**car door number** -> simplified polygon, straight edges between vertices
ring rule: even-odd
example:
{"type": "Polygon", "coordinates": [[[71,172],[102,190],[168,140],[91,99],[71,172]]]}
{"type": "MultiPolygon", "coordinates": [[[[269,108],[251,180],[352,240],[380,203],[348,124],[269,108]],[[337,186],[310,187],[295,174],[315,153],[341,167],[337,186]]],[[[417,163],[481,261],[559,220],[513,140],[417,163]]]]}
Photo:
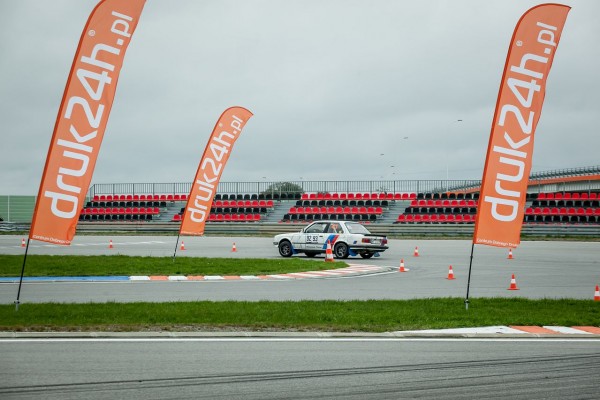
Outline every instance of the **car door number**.
{"type": "Polygon", "coordinates": [[[306,242],[310,244],[313,244],[318,243],[319,239],[319,235],[307,235],[306,238],[306,242]]]}

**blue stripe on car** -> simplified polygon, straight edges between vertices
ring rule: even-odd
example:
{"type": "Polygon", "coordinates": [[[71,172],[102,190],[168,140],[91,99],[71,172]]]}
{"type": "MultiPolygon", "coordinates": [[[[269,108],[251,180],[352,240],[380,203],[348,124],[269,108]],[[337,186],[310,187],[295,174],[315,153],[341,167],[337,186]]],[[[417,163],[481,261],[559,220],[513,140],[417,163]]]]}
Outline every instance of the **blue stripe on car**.
{"type": "Polygon", "coordinates": [[[329,243],[333,246],[339,237],[341,235],[333,234],[331,235],[330,235],[325,239],[325,243],[323,245],[323,249],[326,249],[327,247],[327,242],[331,242],[329,243]]]}

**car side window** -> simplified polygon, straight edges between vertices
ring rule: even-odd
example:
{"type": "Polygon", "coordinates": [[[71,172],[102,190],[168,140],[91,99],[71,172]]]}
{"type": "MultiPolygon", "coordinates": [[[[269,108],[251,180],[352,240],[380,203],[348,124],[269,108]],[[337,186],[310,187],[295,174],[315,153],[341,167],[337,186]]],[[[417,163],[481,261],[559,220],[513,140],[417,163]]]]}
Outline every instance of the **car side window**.
{"type": "Polygon", "coordinates": [[[326,225],[327,224],[314,224],[308,229],[307,229],[306,233],[324,233],[326,225]]]}
{"type": "Polygon", "coordinates": [[[328,233],[339,233],[337,234],[343,233],[343,231],[340,225],[335,223],[331,223],[328,229],[328,233]]]}

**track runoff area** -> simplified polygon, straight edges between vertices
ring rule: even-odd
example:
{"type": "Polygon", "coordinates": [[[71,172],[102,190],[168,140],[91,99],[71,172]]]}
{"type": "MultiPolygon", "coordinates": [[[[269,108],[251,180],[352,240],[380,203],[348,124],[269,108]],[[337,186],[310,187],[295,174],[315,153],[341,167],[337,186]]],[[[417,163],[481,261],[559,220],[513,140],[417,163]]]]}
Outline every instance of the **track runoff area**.
{"type": "MultiPolygon", "coordinates": [[[[250,282],[262,282],[261,286],[273,282],[284,282],[298,292],[298,297],[284,297],[279,300],[320,299],[366,300],[371,299],[405,299],[465,296],[471,242],[467,240],[391,240],[388,251],[368,260],[353,256],[347,259],[349,267],[339,268],[324,256],[313,258],[328,263],[328,268],[321,271],[306,271],[301,273],[254,276],[235,275],[223,276],[186,276],[176,275],[92,277],[26,277],[25,284],[58,282],[107,283],[112,282],[138,284],[161,281],[168,285],[160,288],[167,294],[172,290],[181,290],[168,283],[181,282],[225,285],[245,281],[242,293],[255,291],[250,282]]],[[[600,295],[596,287],[600,282],[597,266],[598,242],[525,241],[516,250],[476,245],[473,261],[471,288],[471,297],[574,298],[600,302],[600,295]]],[[[175,241],[173,237],[155,236],[77,236],[71,246],[61,246],[37,242],[30,243],[30,254],[68,255],[119,255],[171,257],[175,241]]],[[[177,257],[260,258],[280,258],[271,238],[237,237],[183,237],[177,257]]],[[[554,327],[490,327],[461,330],[443,331],[448,334],[468,335],[472,334],[539,335],[571,334],[587,337],[600,334],[599,327],[554,327]]],[[[3,234],[0,238],[0,252],[4,254],[23,254],[22,237],[3,234]]],[[[0,278],[3,302],[10,301],[8,293],[18,277],[0,278]]],[[[206,297],[223,290],[223,286],[214,286],[207,290],[206,297]]],[[[245,300],[234,296],[231,300],[245,300]]]]}

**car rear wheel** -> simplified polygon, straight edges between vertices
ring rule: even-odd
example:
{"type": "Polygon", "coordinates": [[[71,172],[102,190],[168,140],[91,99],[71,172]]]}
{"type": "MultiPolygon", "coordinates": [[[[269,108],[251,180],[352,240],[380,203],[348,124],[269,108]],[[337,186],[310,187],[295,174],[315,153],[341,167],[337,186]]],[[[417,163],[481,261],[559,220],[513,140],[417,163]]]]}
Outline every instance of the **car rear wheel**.
{"type": "Polygon", "coordinates": [[[286,240],[284,240],[280,242],[278,247],[280,255],[283,257],[291,257],[293,254],[292,246],[290,242],[286,240]]]}
{"type": "Polygon", "coordinates": [[[374,253],[368,252],[359,253],[361,254],[359,255],[363,258],[368,259],[372,257],[373,257],[374,253]]]}
{"type": "Polygon", "coordinates": [[[338,258],[343,259],[348,258],[349,254],[349,250],[347,245],[344,243],[337,243],[334,248],[334,253],[337,259],[338,258]]]}

